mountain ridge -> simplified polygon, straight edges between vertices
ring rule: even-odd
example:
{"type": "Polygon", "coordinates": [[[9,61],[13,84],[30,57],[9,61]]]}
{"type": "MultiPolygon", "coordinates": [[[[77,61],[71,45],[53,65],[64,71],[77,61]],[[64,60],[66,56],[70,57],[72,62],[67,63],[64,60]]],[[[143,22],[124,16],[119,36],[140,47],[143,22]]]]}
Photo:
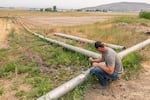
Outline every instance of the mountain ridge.
{"type": "Polygon", "coordinates": [[[101,5],[93,7],[80,8],[82,9],[80,10],[91,11],[95,11],[93,10],[98,11],[104,11],[105,9],[105,11],[120,12],[133,12],[131,11],[136,12],[138,12],[142,10],[143,11],[150,11],[150,4],[146,3],[131,2],[116,2],[118,3],[113,3],[101,5]]]}

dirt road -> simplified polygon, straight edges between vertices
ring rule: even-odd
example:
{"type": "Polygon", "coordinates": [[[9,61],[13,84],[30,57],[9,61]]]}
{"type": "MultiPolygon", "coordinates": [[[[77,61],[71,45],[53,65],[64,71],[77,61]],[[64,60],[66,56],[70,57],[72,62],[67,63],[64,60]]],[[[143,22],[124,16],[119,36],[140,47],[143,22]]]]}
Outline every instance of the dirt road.
{"type": "Polygon", "coordinates": [[[102,22],[111,18],[113,17],[111,16],[90,16],[74,17],[67,16],[61,17],[56,16],[58,17],[47,17],[39,16],[37,17],[22,17],[22,21],[27,24],[30,25],[38,26],[40,25],[42,27],[47,26],[45,27],[50,26],[69,26],[78,25],[85,24],[89,24],[97,22],[102,22]]]}
{"type": "Polygon", "coordinates": [[[150,77],[149,79],[150,73],[150,61],[148,61],[143,63],[142,62],[142,67],[143,65],[144,69],[138,78],[139,79],[134,79],[127,81],[123,79],[116,81],[111,83],[109,88],[107,89],[95,89],[91,88],[88,90],[86,92],[84,96],[84,100],[150,100],[150,77]]]}

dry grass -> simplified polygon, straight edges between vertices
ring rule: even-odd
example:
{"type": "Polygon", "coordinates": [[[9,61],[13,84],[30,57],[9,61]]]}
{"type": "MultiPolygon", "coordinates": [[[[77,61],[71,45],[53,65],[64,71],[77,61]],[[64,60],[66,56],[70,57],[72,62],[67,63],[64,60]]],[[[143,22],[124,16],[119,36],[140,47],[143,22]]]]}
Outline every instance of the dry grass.
{"type": "MultiPolygon", "coordinates": [[[[66,27],[47,27],[47,29],[38,29],[34,28],[33,30],[39,33],[41,33],[50,36],[55,32],[66,33],[64,34],[69,34],[77,36],[94,40],[99,40],[104,42],[117,44],[119,45],[123,45],[127,47],[131,47],[131,46],[144,40],[148,38],[148,36],[143,33],[145,32],[139,31],[141,32],[137,31],[136,27],[140,28],[141,27],[146,27],[141,24],[142,22],[139,21],[135,23],[131,22],[132,23],[120,22],[115,22],[116,19],[107,21],[101,23],[99,22],[92,24],[82,25],[66,27]]],[[[136,17],[135,18],[137,20],[141,20],[136,17]]],[[[146,26],[147,28],[150,26],[146,26]]],[[[147,23],[149,22],[148,20],[147,23]]]]}
{"type": "Polygon", "coordinates": [[[20,10],[9,10],[11,9],[7,10],[2,10],[1,8],[0,13],[0,17],[7,16],[118,16],[123,15],[134,16],[138,14],[136,13],[108,13],[94,12],[46,12],[34,11],[20,10]]]}

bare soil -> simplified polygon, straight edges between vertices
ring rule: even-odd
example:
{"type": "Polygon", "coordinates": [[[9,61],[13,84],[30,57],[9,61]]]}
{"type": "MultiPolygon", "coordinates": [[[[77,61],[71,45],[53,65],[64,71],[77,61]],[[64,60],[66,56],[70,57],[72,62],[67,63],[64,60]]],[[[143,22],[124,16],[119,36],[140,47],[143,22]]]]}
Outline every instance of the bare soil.
{"type": "Polygon", "coordinates": [[[0,20],[0,48],[7,48],[8,47],[6,37],[7,39],[8,31],[11,27],[11,24],[9,24],[5,21],[1,19],[0,20]]]}
{"type": "MultiPolygon", "coordinates": [[[[24,84],[22,79],[24,79],[27,74],[23,74],[21,75],[16,75],[16,77],[12,79],[5,79],[1,78],[0,81],[0,86],[3,86],[4,92],[0,97],[0,100],[17,100],[18,99],[17,96],[15,96],[16,93],[22,90],[23,91],[26,93],[28,93],[30,90],[31,88],[32,87],[26,84],[24,84]]],[[[22,100],[25,100],[26,97],[22,97],[22,100]]]]}
{"type": "Polygon", "coordinates": [[[78,25],[85,24],[89,24],[97,22],[101,22],[109,19],[113,17],[111,16],[90,16],[74,17],[67,16],[57,17],[59,16],[55,17],[47,17],[39,16],[37,17],[22,17],[22,21],[26,24],[30,25],[31,27],[31,25],[38,26],[40,25],[41,27],[46,26],[46,27],[51,26],[69,26],[78,25]]]}
{"type": "Polygon", "coordinates": [[[149,61],[142,63],[143,68],[144,68],[137,79],[134,79],[127,81],[123,79],[112,82],[108,88],[106,89],[95,89],[91,88],[87,90],[84,96],[84,100],[101,100],[99,99],[104,100],[143,100],[141,99],[146,100],[150,100],[150,87],[149,82],[150,84],[150,77],[149,79],[150,73],[150,61],[149,61]]]}
{"type": "MultiPolygon", "coordinates": [[[[0,89],[3,89],[4,91],[4,93],[0,96],[0,100],[15,100],[19,99],[14,95],[18,92],[22,90],[23,91],[26,93],[28,93],[30,91],[31,87],[29,85],[25,84],[24,84],[22,79],[26,76],[27,76],[27,74],[23,74],[19,75],[21,74],[17,75],[17,73],[15,77],[11,79],[12,78],[8,79],[10,78],[0,78],[0,89]]],[[[7,37],[9,33],[12,28],[13,26],[14,28],[14,24],[13,24],[7,20],[3,19],[0,19],[0,49],[4,48],[8,48],[9,47],[7,37]]],[[[15,29],[19,28],[16,25],[15,24],[15,29]]],[[[10,58],[12,57],[9,58],[11,59],[15,59],[15,57],[10,58]]],[[[24,99],[27,97],[22,97],[22,99],[24,99]]]]}

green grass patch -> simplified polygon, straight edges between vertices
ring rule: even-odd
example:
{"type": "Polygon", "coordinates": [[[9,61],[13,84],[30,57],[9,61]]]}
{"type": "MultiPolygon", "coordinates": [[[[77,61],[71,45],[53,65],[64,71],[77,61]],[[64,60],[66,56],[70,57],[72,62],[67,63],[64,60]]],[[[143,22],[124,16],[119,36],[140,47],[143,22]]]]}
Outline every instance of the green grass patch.
{"type": "Polygon", "coordinates": [[[9,62],[5,64],[0,67],[0,78],[4,77],[7,78],[12,78],[16,75],[13,73],[15,73],[17,66],[18,68],[19,63],[17,62],[9,62]]]}
{"type": "Polygon", "coordinates": [[[76,41],[69,41],[65,43],[69,44],[73,46],[75,46],[79,43],[76,41]]]}
{"type": "Polygon", "coordinates": [[[137,22],[137,18],[136,17],[124,16],[120,16],[122,17],[118,17],[114,19],[114,23],[116,23],[121,22],[130,24],[131,23],[136,23],[137,22]]]}
{"type": "Polygon", "coordinates": [[[25,80],[25,84],[26,83],[32,84],[33,88],[29,93],[28,96],[28,98],[38,98],[38,97],[43,95],[47,93],[49,90],[50,92],[51,86],[51,82],[50,77],[49,77],[45,75],[40,74],[40,75],[32,77],[27,76],[25,80]]]}
{"type": "Polygon", "coordinates": [[[86,48],[84,49],[92,51],[94,52],[98,52],[97,51],[95,48],[94,44],[87,44],[82,48],[86,48]]]}
{"type": "Polygon", "coordinates": [[[7,58],[7,53],[8,49],[0,49],[0,58],[2,62],[6,60],[7,58]]]}
{"type": "Polygon", "coordinates": [[[25,91],[23,90],[18,91],[15,95],[17,97],[21,97],[25,95],[25,91]]]}
{"type": "Polygon", "coordinates": [[[123,64],[125,71],[124,77],[127,81],[128,80],[132,77],[130,76],[137,76],[139,71],[140,71],[141,67],[140,61],[141,63],[142,59],[142,58],[138,53],[134,52],[135,53],[131,53],[126,56],[123,60],[123,64]]]}
{"type": "Polygon", "coordinates": [[[85,87],[85,84],[83,84],[78,86],[71,92],[70,92],[66,95],[64,96],[66,97],[59,99],[62,100],[83,100],[84,91],[85,87]]]}
{"type": "Polygon", "coordinates": [[[140,12],[139,15],[140,19],[141,18],[149,19],[150,21],[150,12],[147,12],[143,11],[145,12],[140,12]]]}
{"type": "MultiPolygon", "coordinates": [[[[29,99],[35,99],[45,94],[52,89],[74,77],[80,73],[85,67],[85,69],[89,67],[88,59],[89,58],[83,55],[69,50],[59,46],[55,44],[50,43],[22,30],[18,33],[15,29],[12,29],[8,37],[10,47],[7,49],[0,49],[0,58],[2,58],[2,63],[0,67],[0,78],[8,78],[13,79],[17,73],[18,78],[20,74],[23,75],[27,75],[22,79],[24,83],[20,83],[11,87],[12,92],[13,91],[17,91],[16,95],[15,95],[18,99],[23,97],[26,96],[28,100],[29,99]],[[22,92],[25,90],[20,90],[16,87],[21,84],[26,84],[31,85],[31,89],[29,93],[26,93],[22,92]]],[[[74,43],[71,44],[75,44],[75,41],[74,43]]]]}
{"type": "Polygon", "coordinates": [[[4,88],[0,88],[0,94],[1,96],[4,92],[4,88]]]}
{"type": "Polygon", "coordinates": [[[16,67],[19,65],[17,62],[11,62],[9,63],[8,63],[3,66],[4,70],[4,72],[15,72],[16,67]]]}

